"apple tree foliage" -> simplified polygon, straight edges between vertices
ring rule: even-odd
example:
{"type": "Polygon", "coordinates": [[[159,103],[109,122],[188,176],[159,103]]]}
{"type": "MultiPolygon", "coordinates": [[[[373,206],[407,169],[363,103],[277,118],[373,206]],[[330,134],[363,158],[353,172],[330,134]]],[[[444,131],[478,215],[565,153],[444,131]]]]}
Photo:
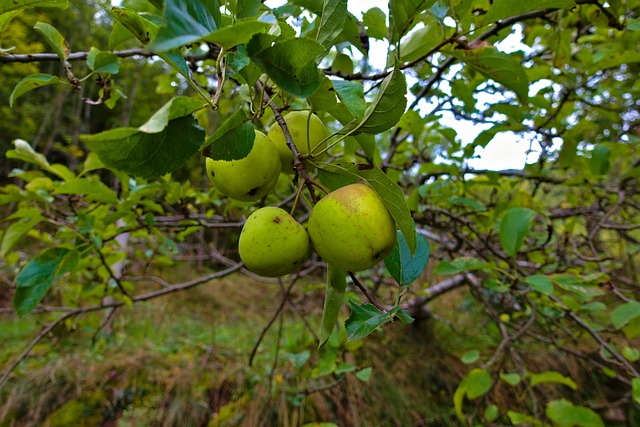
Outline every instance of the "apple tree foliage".
{"type": "MultiPolygon", "coordinates": [[[[243,269],[234,252],[243,218],[264,204],[292,208],[302,221],[325,190],[332,190],[354,182],[367,182],[382,199],[398,226],[398,245],[384,262],[370,271],[354,274],[327,267],[314,255],[288,283],[305,276],[327,277],[322,321],[317,321],[320,354],[329,346],[344,348],[392,322],[423,321],[431,316],[429,303],[451,292],[463,292],[481,311],[491,346],[459,355],[468,368],[450,399],[461,423],[602,426],[604,422],[584,383],[602,381],[620,390],[610,404],[627,407],[640,403],[639,349],[640,153],[640,0],[598,0],[390,0],[385,10],[373,7],[358,17],[348,11],[346,0],[296,0],[272,9],[258,0],[173,0],[125,1],[115,6],[102,2],[96,16],[108,35],[102,43],[78,45],[46,19],[50,11],[72,7],[67,0],[0,0],[0,32],[23,14],[37,10],[41,19],[31,29],[46,53],[1,47],[0,71],[19,63],[31,65],[2,103],[18,110],[41,91],[54,90],[79,98],[90,108],[118,109],[133,94],[121,83],[137,70],[130,64],[149,64],[162,69],[156,90],[164,96],[140,123],[110,126],[94,117],[65,160],[55,159],[23,137],[3,154],[13,170],[0,188],[0,203],[6,213],[0,233],[0,257],[13,272],[13,308],[18,316],[44,316],[48,322],[33,344],[3,368],[0,388],[48,330],[74,317],[132,305],[196,286],[243,269]],[[251,149],[256,129],[264,131],[288,110],[312,109],[331,130],[326,158],[296,162],[296,176],[282,176],[276,190],[257,204],[230,201],[204,184],[204,157],[227,160],[244,158],[251,149]],[[141,291],[138,285],[149,268],[171,265],[195,246],[210,259],[213,273],[195,275],[188,282],[171,284],[156,276],[157,291],[141,291]],[[518,169],[473,168],[474,160],[494,139],[528,147],[528,162],[518,169]],[[583,377],[574,379],[568,370],[539,370],[534,353],[579,360],[583,377]],[[383,70],[369,65],[374,54],[387,59],[383,70]],[[494,398],[498,393],[514,397],[507,406],[494,398]]],[[[338,375],[335,348],[317,376],[338,375]]],[[[455,324],[457,313],[437,313],[455,324]]]]}

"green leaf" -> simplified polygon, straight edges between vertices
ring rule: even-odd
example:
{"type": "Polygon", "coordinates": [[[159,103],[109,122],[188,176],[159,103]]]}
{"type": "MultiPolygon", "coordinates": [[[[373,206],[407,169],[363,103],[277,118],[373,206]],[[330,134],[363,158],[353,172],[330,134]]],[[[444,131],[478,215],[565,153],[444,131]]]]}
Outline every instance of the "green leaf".
{"type": "Polygon", "coordinates": [[[520,413],[515,411],[509,410],[507,414],[510,420],[513,425],[517,425],[524,424],[528,426],[540,426],[543,424],[534,418],[528,415],[520,413]]]}
{"type": "Polygon", "coordinates": [[[110,52],[104,52],[92,47],[89,52],[86,62],[89,69],[96,73],[103,73],[118,74],[120,67],[120,62],[118,57],[114,54],[110,52]]]}
{"type": "Polygon", "coordinates": [[[239,45],[248,43],[255,34],[265,33],[271,28],[271,24],[257,20],[256,18],[249,18],[237,21],[230,25],[217,29],[203,38],[206,41],[220,46],[228,50],[239,45]]]}
{"type": "Polygon", "coordinates": [[[461,272],[483,269],[489,266],[489,264],[477,258],[466,257],[462,257],[451,261],[442,261],[434,268],[434,274],[439,275],[448,275],[457,274],[461,272]]]}
{"type": "Polygon", "coordinates": [[[497,406],[492,404],[492,405],[487,406],[484,411],[483,416],[486,421],[491,422],[495,421],[498,418],[499,414],[499,410],[497,406]]]}
{"type": "Polygon", "coordinates": [[[318,32],[315,40],[326,48],[324,49],[330,49],[338,35],[342,32],[347,13],[347,0],[324,0],[318,28],[318,32]]]}
{"type": "Polygon", "coordinates": [[[464,381],[466,382],[467,390],[467,397],[470,399],[475,399],[487,393],[491,387],[492,382],[490,374],[486,369],[476,368],[471,371],[464,381]]]}
{"type": "Polygon", "coordinates": [[[346,287],[346,273],[342,270],[336,268],[329,264],[328,269],[327,285],[326,290],[320,331],[319,336],[319,347],[322,347],[330,337],[337,323],[339,314],[343,304],[346,287]]]}
{"type": "Polygon", "coordinates": [[[30,7],[45,7],[68,8],[68,0],[0,0],[0,15],[6,13],[10,11],[22,9],[30,7]]]}
{"type": "Polygon", "coordinates": [[[333,83],[337,96],[346,107],[349,112],[353,115],[353,117],[359,120],[363,118],[366,108],[366,104],[364,96],[364,87],[362,83],[344,80],[334,80],[333,83]]]}
{"type": "Polygon", "coordinates": [[[589,163],[589,167],[592,172],[596,175],[604,175],[609,171],[610,165],[611,150],[605,145],[598,144],[591,152],[591,157],[589,163]]]}
{"type": "Polygon", "coordinates": [[[336,107],[337,101],[336,96],[336,92],[333,85],[331,80],[324,76],[320,88],[312,95],[308,97],[308,102],[310,102],[312,106],[314,111],[325,111],[330,110],[336,107]]]}
{"type": "Polygon", "coordinates": [[[54,194],[59,194],[80,195],[85,196],[86,201],[111,204],[115,204],[119,201],[116,192],[100,181],[98,176],[94,175],[86,178],[78,178],[66,182],[62,184],[55,190],[54,194]]]}
{"type": "Polygon", "coordinates": [[[240,19],[244,18],[249,17],[257,16],[260,11],[260,7],[262,2],[259,0],[236,0],[235,5],[235,16],[240,19]]]}
{"type": "Polygon", "coordinates": [[[573,390],[577,390],[577,384],[570,378],[565,376],[558,372],[554,371],[548,371],[543,373],[535,374],[531,374],[531,386],[535,386],[542,383],[556,383],[565,385],[573,389],[573,390]]]}
{"type": "Polygon", "coordinates": [[[486,77],[494,80],[500,84],[516,93],[522,103],[526,103],[528,99],[529,80],[526,73],[519,60],[514,56],[501,52],[497,48],[491,47],[483,47],[483,48],[463,50],[453,50],[448,52],[458,59],[473,68],[486,77]]]}
{"type": "Polygon", "coordinates": [[[377,7],[373,7],[364,13],[362,22],[366,29],[367,36],[378,39],[383,40],[386,36],[388,31],[386,23],[386,14],[381,9],[377,7]]]}
{"type": "Polygon", "coordinates": [[[98,155],[105,166],[125,172],[131,175],[146,178],[156,177],[172,172],[185,163],[193,154],[197,153],[204,142],[205,132],[198,124],[192,113],[202,107],[202,103],[186,97],[176,97],[167,103],[144,124],[139,128],[119,128],[92,135],[82,135],[81,140],[93,151],[98,155]]]}
{"type": "Polygon", "coordinates": [[[640,302],[634,302],[636,301],[622,304],[616,307],[611,313],[611,319],[613,324],[616,329],[620,329],[622,328],[634,319],[640,316],[640,302]]]}
{"type": "Polygon", "coordinates": [[[25,77],[19,82],[16,85],[10,96],[9,101],[11,108],[16,100],[25,93],[34,89],[41,87],[58,84],[61,82],[59,78],[50,74],[36,73],[25,77]]]}
{"type": "Polygon", "coordinates": [[[390,41],[392,44],[398,41],[413,24],[415,20],[417,20],[419,12],[423,11],[431,7],[435,2],[435,0],[389,0],[390,22],[390,41]]]}
{"type": "Polygon", "coordinates": [[[205,143],[204,146],[211,146],[211,152],[209,156],[215,160],[224,160],[229,161],[242,159],[248,155],[252,149],[255,138],[255,130],[252,124],[248,120],[246,113],[241,108],[225,121],[205,143]]]}
{"type": "Polygon", "coordinates": [[[572,0],[539,0],[517,1],[515,2],[511,0],[494,0],[483,20],[485,25],[495,22],[514,16],[533,11],[547,9],[571,9],[577,4],[572,0]]]}
{"type": "Polygon", "coordinates": [[[391,74],[384,79],[374,101],[368,106],[362,119],[357,119],[343,128],[340,132],[342,134],[368,133],[377,134],[381,133],[396,125],[404,113],[407,101],[406,96],[407,89],[404,75],[401,70],[395,69],[391,74]]]}
{"type": "Polygon", "coordinates": [[[472,364],[478,361],[478,360],[480,356],[480,352],[479,351],[474,349],[475,350],[470,350],[466,352],[461,356],[460,360],[465,364],[472,364]]]}
{"type": "Polygon", "coordinates": [[[510,385],[514,386],[518,385],[521,381],[522,379],[520,375],[516,373],[500,373],[500,379],[509,384],[510,385]]]}
{"type": "Polygon", "coordinates": [[[580,406],[576,406],[566,399],[562,399],[558,400],[555,400],[548,403],[545,412],[548,417],[559,427],[604,427],[604,424],[598,414],[592,410],[588,408],[580,406]]]}
{"type": "Polygon", "coordinates": [[[508,256],[515,257],[529,232],[533,219],[535,216],[535,212],[526,208],[510,208],[502,219],[500,226],[500,241],[503,249],[508,256]]]}
{"type": "Polygon", "coordinates": [[[5,258],[7,255],[15,246],[28,232],[30,230],[44,220],[39,211],[40,210],[29,210],[30,215],[21,218],[17,221],[13,223],[7,228],[2,236],[2,242],[0,246],[0,257],[5,258]]]}
{"type": "Polygon", "coordinates": [[[640,351],[637,349],[631,348],[627,346],[622,349],[621,354],[628,360],[632,362],[637,362],[640,357],[640,351]]]}
{"type": "Polygon", "coordinates": [[[57,247],[44,251],[26,265],[16,278],[16,290],[13,301],[15,309],[19,317],[23,317],[34,309],[36,305],[40,302],[55,280],[59,279],[63,275],[73,269],[79,261],[79,256],[77,252],[66,248],[57,247]]]}
{"type": "Polygon", "coordinates": [[[367,382],[371,379],[372,369],[373,368],[369,367],[360,370],[355,374],[356,378],[360,380],[360,381],[367,382]]]}
{"type": "Polygon", "coordinates": [[[401,232],[398,232],[398,239],[396,245],[391,253],[385,260],[385,265],[390,274],[400,286],[405,286],[410,284],[416,280],[423,272],[427,264],[430,253],[430,247],[426,238],[422,234],[417,234],[417,247],[412,257],[406,240],[401,232]]]}
{"type": "MultiPolygon", "coordinates": [[[[373,188],[381,199],[402,233],[408,246],[410,254],[415,254],[417,245],[415,227],[409,208],[408,208],[404,194],[398,184],[389,178],[380,168],[376,167],[371,169],[367,168],[361,169],[356,167],[357,174],[366,180],[369,185],[373,188]]],[[[426,247],[423,244],[422,249],[426,247]]]]}
{"type": "Polygon", "coordinates": [[[302,38],[296,38],[283,41],[266,48],[255,42],[255,35],[247,48],[249,55],[267,74],[278,86],[292,95],[304,98],[313,94],[320,86],[323,78],[318,70],[317,63],[318,56],[324,52],[324,47],[313,40],[302,38]]]}
{"type": "Polygon", "coordinates": [[[432,24],[430,25],[426,25],[410,33],[402,42],[399,49],[399,53],[401,62],[408,62],[416,60],[429,52],[442,41],[442,27],[438,25],[432,24]]]}
{"type": "Polygon", "coordinates": [[[352,341],[362,339],[370,334],[383,324],[392,321],[395,311],[397,311],[397,307],[387,312],[383,312],[371,304],[367,303],[358,306],[354,301],[350,300],[348,302],[351,309],[351,314],[345,323],[348,341],[352,341]]]}
{"type": "Polygon", "coordinates": [[[524,281],[532,287],[536,291],[546,295],[552,295],[554,290],[553,283],[547,276],[543,275],[534,275],[527,277],[524,281]]]}
{"type": "Polygon", "coordinates": [[[161,27],[150,46],[151,49],[158,51],[165,51],[179,47],[202,39],[218,28],[214,19],[209,9],[199,0],[166,0],[164,8],[164,17],[166,21],[166,26],[161,27]]]}
{"type": "Polygon", "coordinates": [[[159,29],[157,25],[139,15],[136,11],[125,8],[114,7],[108,11],[109,13],[114,20],[118,22],[143,44],[148,44],[151,40],[157,34],[159,29]]]}
{"type": "Polygon", "coordinates": [[[66,61],[69,57],[70,50],[67,42],[60,32],[56,28],[49,24],[42,22],[38,22],[34,25],[34,29],[43,35],[48,43],[61,60],[61,61],[66,61]]]}
{"type": "Polygon", "coordinates": [[[632,397],[637,404],[640,404],[640,378],[633,378],[631,379],[632,385],[632,397]]]}

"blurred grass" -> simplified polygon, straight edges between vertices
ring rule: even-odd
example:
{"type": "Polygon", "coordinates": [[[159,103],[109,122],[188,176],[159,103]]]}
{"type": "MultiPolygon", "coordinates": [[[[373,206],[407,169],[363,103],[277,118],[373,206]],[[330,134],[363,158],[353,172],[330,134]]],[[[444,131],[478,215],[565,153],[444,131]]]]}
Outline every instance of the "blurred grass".
{"type": "MultiPolygon", "coordinates": [[[[335,345],[318,352],[314,334],[320,323],[324,286],[318,278],[298,281],[290,294],[297,307],[286,305],[282,319],[275,321],[258,350],[253,366],[248,366],[249,356],[261,333],[280,305],[283,289],[279,284],[264,284],[239,274],[195,288],[117,311],[110,332],[98,329],[104,317],[103,312],[68,321],[35,347],[31,355],[21,363],[0,394],[0,426],[94,426],[297,426],[312,422],[331,422],[341,426],[458,426],[451,399],[459,382],[474,365],[464,365],[459,359],[468,350],[478,350],[486,361],[501,339],[486,313],[464,288],[449,293],[429,304],[436,318],[410,325],[394,322],[359,342],[340,346],[337,334],[332,338],[335,345]],[[337,381],[334,375],[318,375],[320,367],[334,356],[335,363],[356,368],[337,381]],[[372,367],[371,379],[365,382],[355,378],[356,371],[372,367]]],[[[32,314],[21,320],[9,314],[0,314],[0,361],[4,369],[37,333],[43,323],[60,314],[32,314]]],[[[585,376],[585,367],[574,359],[553,357],[543,348],[530,347],[523,353],[529,363],[543,370],[567,371],[584,389],[596,395],[608,393],[600,375],[585,376]]],[[[502,408],[527,403],[523,389],[499,384],[490,398],[502,408]]],[[[549,396],[562,395],[558,390],[549,389],[549,396]]]]}

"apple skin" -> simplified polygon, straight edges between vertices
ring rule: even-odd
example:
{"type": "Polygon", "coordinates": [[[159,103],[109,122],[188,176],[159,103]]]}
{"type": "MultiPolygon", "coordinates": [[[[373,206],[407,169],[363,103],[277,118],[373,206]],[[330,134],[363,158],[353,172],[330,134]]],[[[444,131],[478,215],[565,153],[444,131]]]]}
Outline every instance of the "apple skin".
{"type": "Polygon", "coordinates": [[[247,156],[241,159],[230,161],[206,159],[206,166],[207,174],[213,186],[228,197],[241,201],[250,202],[257,201],[271,192],[277,183],[281,169],[280,156],[278,150],[271,140],[262,132],[256,131],[253,148],[247,156]]]}
{"type": "MultiPolygon", "coordinates": [[[[324,124],[316,115],[306,110],[304,111],[293,111],[284,115],[285,122],[297,149],[302,155],[308,156],[311,150],[328,136],[328,132],[324,124]],[[307,124],[309,124],[309,138],[307,138],[307,124]]],[[[282,173],[294,174],[294,157],[292,152],[287,145],[283,130],[277,122],[274,122],[268,130],[268,135],[278,149],[282,165],[282,173]]],[[[317,151],[325,148],[327,144],[326,141],[315,150],[317,151]]]]}
{"type": "Polygon", "coordinates": [[[247,269],[256,274],[267,277],[280,277],[297,271],[303,264],[310,254],[311,248],[308,234],[304,227],[299,223],[288,213],[282,209],[275,207],[264,207],[255,211],[247,218],[240,235],[238,247],[240,257],[247,269]]]}
{"type": "Polygon", "coordinates": [[[325,196],[314,206],[307,225],[307,229],[315,251],[328,263],[335,267],[348,271],[355,272],[370,269],[392,252],[397,240],[396,224],[377,193],[368,185],[356,183],[338,189],[325,196]]]}

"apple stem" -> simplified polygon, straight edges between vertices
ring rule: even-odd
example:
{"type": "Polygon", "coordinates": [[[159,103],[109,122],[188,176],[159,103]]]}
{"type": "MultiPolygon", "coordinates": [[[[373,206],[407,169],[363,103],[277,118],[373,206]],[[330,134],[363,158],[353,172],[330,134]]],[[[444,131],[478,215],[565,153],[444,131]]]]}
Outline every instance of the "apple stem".
{"type": "Polygon", "coordinates": [[[268,105],[272,110],[276,120],[283,132],[287,146],[292,151],[294,158],[294,169],[300,178],[301,180],[301,188],[307,186],[311,194],[312,200],[316,203],[317,199],[313,191],[312,180],[307,171],[302,160],[302,156],[295,145],[285,120],[278,107],[273,101],[262,82],[259,79],[255,84],[256,89],[263,94],[263,105],[268,105]]]}

